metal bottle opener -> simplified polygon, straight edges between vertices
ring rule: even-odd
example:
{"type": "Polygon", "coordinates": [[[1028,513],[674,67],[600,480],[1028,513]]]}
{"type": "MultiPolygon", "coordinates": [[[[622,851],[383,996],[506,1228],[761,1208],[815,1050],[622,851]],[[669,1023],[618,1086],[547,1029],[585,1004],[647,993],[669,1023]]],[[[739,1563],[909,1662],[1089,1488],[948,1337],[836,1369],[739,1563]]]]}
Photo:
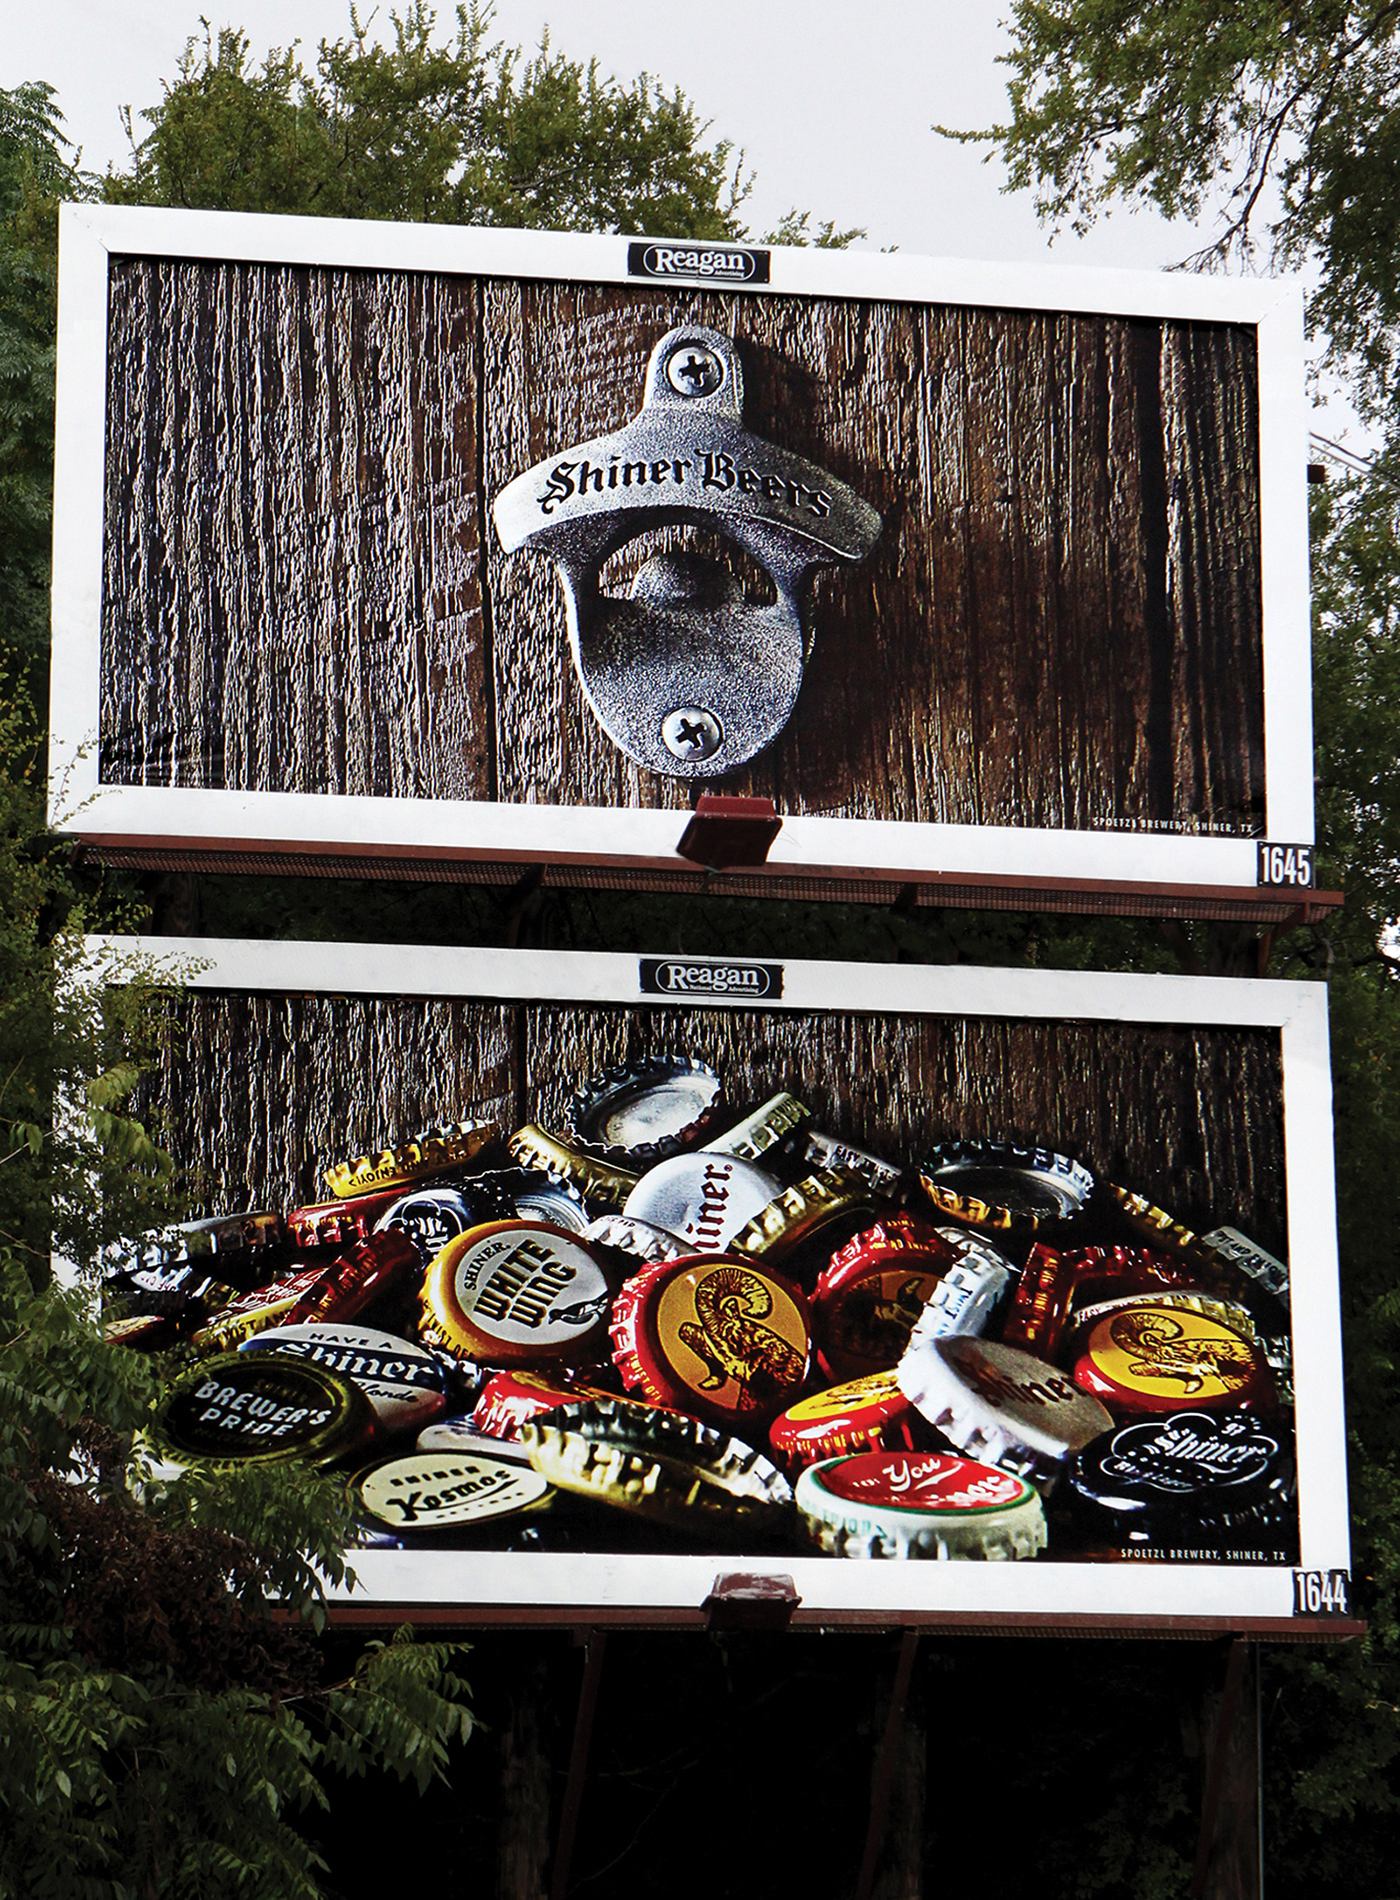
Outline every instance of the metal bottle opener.
{"type": "Polygon", "coordinates": [[[491,512],[507,553],[528,546],[550,554],[559,567],[575,667],[588,703],[613,742],[635,762],[653,771],[689,779],[717,777],[755,757],[783,731],[796,702],[812,637],[802,622],[808,582],[816,567],[864,558],[880,532],[880,515],[846,485],[805,459],[749,433],[742,427],[742,371],[733,339],[689,323],[662,335],[649,357],[643,411],[619,431],[570,448],[518,476],[498,496],[491,512]],[[716,561],[693,554],[658,554],[643,563],[625,600],[602,594],[598,579],[606,559],[647,530],[680,522],[712,527],[749,553],[771,576],[778,598],[771,606],[748,605],[734,576],[716,561]]]}

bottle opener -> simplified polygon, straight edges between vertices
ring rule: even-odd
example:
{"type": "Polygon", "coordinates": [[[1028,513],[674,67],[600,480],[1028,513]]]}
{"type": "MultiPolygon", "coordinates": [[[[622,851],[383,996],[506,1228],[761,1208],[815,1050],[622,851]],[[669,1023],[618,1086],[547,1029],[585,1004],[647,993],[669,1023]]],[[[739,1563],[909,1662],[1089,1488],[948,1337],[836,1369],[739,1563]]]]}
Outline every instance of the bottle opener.
{"type": "Polygon", "coordinates": [[[714,778],[743,764],[772,743],[792,716],[813,636],[802,620],[810,578],[819,566],[863,560],[881,531],[880,515],[846,485],[805,459],[742,428],[742,369],[731,337],[688,323],[661,336],[648,361],[643,410],[620,430],[563,451],[518,476],[498,496],[491,512],[505,551],[536,547],[556,561],[564,594],[572,654],[584,695],[603,729],[627,756],[652,771],[689,779],[714,778]],[[770,574],[778,599],[768,606],[746,604],[738,581],[718,561],[690,553],[657,553],[642,564],[625,599],[602,594],[598,580],[606,559],[648,530],[681,523],[711,527],[749,553],[770,574]]]}

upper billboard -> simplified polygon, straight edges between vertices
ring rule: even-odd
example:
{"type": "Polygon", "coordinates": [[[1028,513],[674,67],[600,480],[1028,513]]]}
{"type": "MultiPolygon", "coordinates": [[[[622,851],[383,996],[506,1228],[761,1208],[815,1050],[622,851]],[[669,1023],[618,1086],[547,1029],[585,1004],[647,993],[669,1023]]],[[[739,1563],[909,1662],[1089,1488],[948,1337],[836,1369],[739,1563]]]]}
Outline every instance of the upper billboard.
{"type": "Polygon", "coordinates": [[[1283,982],[152,938],[141,949],[198,958],[146,1109],[200,1189],[204,1219],[115,1259],[109,1316],[130,1341],[192,1359],[162,1435],[176,1457],[306,1456],[344,1472],[363,1528],[354,1566],[375,1602],[500,1616],[695,1618],[719,1572],[792,1578],[807,1618],[1278,1620],[1346,1607],[1347,1521],[1324,988],[1283,982]]]}
{"type": "Polygon", "coordinates": [[[698,789],[771,797],[785,818],[772,864],[1140,884],[1255,886],[1265,844],[1308,847],[1312,822],[1301,297],[1290,284],[526,233],[79,206],[64,209],[61,251],[53,756],[64,818],[90,839],[226,851],[668,864],[698,789]]]}

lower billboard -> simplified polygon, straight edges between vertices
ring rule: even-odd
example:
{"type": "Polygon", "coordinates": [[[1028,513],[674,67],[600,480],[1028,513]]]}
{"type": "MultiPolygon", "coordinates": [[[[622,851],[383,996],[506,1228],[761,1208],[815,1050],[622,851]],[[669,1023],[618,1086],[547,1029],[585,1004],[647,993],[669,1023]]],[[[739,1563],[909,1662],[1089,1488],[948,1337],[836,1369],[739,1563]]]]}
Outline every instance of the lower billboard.
{"type": "Polygon", "coordinates": [[[180,1364],[158,1435],[173,1459],[302,1458],[343,1473],[359,1519],[356,1602],[490,1618],[694,1617],[722,1572],[791,1580],[805,1620],[1230,1622],[1345,1612],[1348,1545],[1325,991],[1313,984],[1033,971],[165,938],[100,943],[188,961],[172,1039],[145,1106],[203,1203],[200,1218],[117,1251],[105,1268],[110,1333],[180,1364]]]}

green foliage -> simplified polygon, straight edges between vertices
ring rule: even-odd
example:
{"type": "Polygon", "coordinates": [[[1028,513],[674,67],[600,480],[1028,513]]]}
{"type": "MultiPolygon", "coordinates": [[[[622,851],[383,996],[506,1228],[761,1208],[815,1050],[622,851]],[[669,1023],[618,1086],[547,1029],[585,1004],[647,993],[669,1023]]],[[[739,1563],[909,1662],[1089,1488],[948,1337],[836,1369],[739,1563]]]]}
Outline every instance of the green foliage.
{"type": "Polygon", "coordinates": [[[740,160],[726,141],[704,145],[705,129],[685,95],[642,74],[630,87],[551,50],[547,38],[532,59],[489,39],[489,9],[457,7],[455,35],[437,44],[435,14],[424,0],[414,0],[404,15],[392,15],[393,43],[381,47],[352,10],[350,37],[322,41],[311,73],[293,49],[272,52],[260,68],[249,63],[247,37],[231,27],[189,42],[177,77],[160,104],[140,114],[151,129],[134,145],[131,170],[104,181],[108,200],[221,209],[503,226],[660,233],[712,239],[740,236],[739,209],[749,189],[740,160]]]}
{"type": "Polygon", "coordinates": [[[1196,262],[1250,261],[1260,222],[1270,225],[1275,258],[1292,266],[1314,258],[1322,268],[1311,316],[1337,353],[1362,371],[1359,394],[1379,411],[1395,396],[1400,315],[1400,203],[1392,185],[1400,142],[1400,11],[1381,0],[1252,0],[1247,7],[1234,0],[1013,0],[1009,121],[988,131],[950,136],[995,141],[1008,164],[1008,190],[1035,189],[1041,215],[1084,229],[1110,200],[1136,201],[1193,221],[1209,208],[1220,209],[1219,234],[1196,262]]]}

